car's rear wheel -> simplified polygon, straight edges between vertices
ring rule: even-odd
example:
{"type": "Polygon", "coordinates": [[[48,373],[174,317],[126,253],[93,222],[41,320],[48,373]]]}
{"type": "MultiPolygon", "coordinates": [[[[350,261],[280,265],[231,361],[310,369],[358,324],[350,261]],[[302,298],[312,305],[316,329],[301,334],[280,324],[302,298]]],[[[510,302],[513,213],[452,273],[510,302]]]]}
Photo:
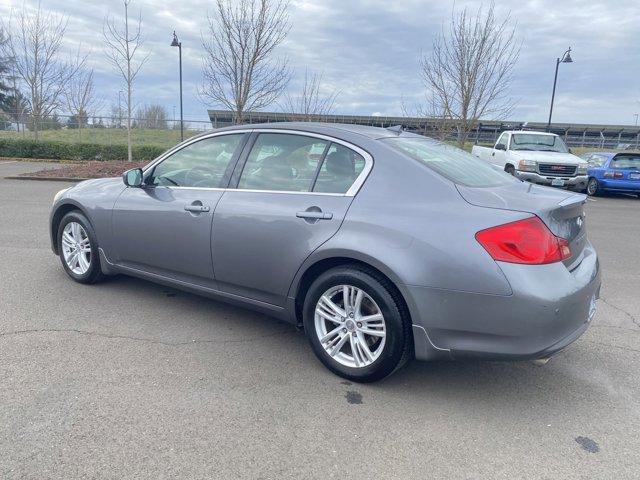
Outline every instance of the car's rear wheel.
{"type": "Polygon", "coordinates": [[[598,180],[595,178],[590,178],[588,181],[586,191],[589,196],[595,196],[599,194],[600,192],[600,188],[598,180]]]}
{"type": "Polygon", "coordinates": [[[61,221],[58,230],[58,252],[64,269],[72,279],[80,283],[90,284],[95,283],[103,279],[98,251],[98,245],[95,233],[90,223],[82,213],[73,211],[66,214],[61,221]]]}
{"type": "Polygon", "coordinates": [[[398,293],[386,279],[372,270],[355,265],[334,268],[322,274],[313,282],[306,295],[303,314],[305,330],[315,354],[328,369],[340,376],[358,382],[371,382],[383,378],[402,366],[410,358],[412,351],[411,324],[398,293]]]}

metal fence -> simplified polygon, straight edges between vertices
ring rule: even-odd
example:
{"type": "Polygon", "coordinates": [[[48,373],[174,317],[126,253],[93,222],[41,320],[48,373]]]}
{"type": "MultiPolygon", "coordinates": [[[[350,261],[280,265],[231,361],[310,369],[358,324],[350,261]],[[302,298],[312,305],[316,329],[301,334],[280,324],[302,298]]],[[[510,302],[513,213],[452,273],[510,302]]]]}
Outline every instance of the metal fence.
{"type": "MultiPolygon", "coordinates": [[[[596,149],[613,149],[640,148],[640,126],[617,125],[551,123],[549,131],[561,136],[569,146],[596,149]]],[[[331,115],[316,116],[318,120],[327,123],[339,123],[386,127],[400,125],[406,130],[439,138],[446,132],[445,139],[452,142],[456,140],[455,126],[442,126],[442,120],[436,118],[346,115],[331,115]]],[[[525,129],[544,131],[548,129],[546,123],[538,122],[503,121],[489,121],[481,120],[469,135],[468,142],[485,145],[494,144],[498,137],[503,131],[525,129]]],[[[295,116],[289,113],[275,112],[248,112],[244,115],[248,123],[284,122],[295,120],[295,116]]],[[[214,128],[233,124],[234,115],[231,111],[211,109],[208,113],[214,128]]]]}
{"type": "MultiPolygon", "coordinates": [[[[124,117],[104,116],[91,117],[80,123],[74,116],[56,115],[41,119],[35,119],[27,115],[21,116],[19,124],[0,114],[0,138],[13,138],[49,140],[73,143],[127,144],[127,134],[124,117]]],[[[552,124],[550,131],[561,136],[569,146],[593,149],[640,149],[640,126],[628,126],[578,124],[552,124]]],[[[319,116],[317,120],[328,123],[344,123],[385,127],[400,125],[407,130],[439,138],[444,131],[438,119],[403,117],[340,115],[319,116]]],[[[149,145],[169,148],[180,141],[180,123],[178,119],[138,118],[132,120],[131,136],[133,145],[149,145]]],[[[517,129],[546,130],[546,124],[499,121],[481,121],[468,137],[468,142],[483,145],[493,144],[504,130],[517,129]]],[[[208,110],[210,121],[188,120],[184,122],[184,137],[188,138],[204,131],[233,124],[233,113],[225,110],[208,110]]],[[[295,119],[292,114],[277,112],[247,112],[246,123],[284,122],[295,119]]],[[[455,128],[451,128],[445,139],[454,142],[456,138],[455,128]]]]}

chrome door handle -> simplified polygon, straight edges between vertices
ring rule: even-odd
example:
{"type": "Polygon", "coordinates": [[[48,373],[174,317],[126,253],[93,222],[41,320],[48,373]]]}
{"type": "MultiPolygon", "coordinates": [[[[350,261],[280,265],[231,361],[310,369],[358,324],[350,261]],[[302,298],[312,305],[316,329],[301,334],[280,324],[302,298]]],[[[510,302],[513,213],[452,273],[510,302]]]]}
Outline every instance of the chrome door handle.
{"type": "Polygon", "coordinates": [[[185,211],[192,212],[196,212],[198,213],[203,212],[207,212],[211,211],[209,206],[201,205],[196,205],[190,204],[192,205],[186,205],[184,208],[185,211]]]}
{"type": "Polygon", "coordinates": [[[302,211],[296,213],[296,217],[304,219],[323,220],[330,220],[334,217],[332,213],[326,213],[319,211],[302,211]]]}

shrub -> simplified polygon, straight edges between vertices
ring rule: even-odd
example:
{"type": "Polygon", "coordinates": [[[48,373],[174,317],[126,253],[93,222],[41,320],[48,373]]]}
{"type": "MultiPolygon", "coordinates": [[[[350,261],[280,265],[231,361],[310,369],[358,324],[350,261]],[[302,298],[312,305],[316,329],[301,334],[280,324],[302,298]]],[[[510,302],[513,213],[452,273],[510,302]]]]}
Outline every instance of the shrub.
{"type": "MultiPolygon", "coordinates": [[[[119,160],[127,160],[127,146],[122,144],[110,145],[87,143],[69,143],[53,141],[40,141],[20,139],[0,139],[0,157],[8,157],[81,161],[96,160],[100,161],[119,160]]],[[[138,145],[132,147],[133,160],[146,161],[154,159],[166,150],[164,147],[149,145],[138,145]]]]}

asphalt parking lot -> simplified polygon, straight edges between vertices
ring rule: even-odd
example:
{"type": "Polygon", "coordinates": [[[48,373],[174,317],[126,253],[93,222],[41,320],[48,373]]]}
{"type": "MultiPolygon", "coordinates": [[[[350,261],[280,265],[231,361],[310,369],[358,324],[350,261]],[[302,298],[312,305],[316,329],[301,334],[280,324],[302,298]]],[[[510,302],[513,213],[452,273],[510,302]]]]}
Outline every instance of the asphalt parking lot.
{"type": "Polygon", "coordinates": [[[602,197],[586,204],[590,238],[599,251],[603,273],[602,297],[592,326],[582,338],[543,367],[531,363],[471,362],[414,363],[393,376],[374,385],[351,384],[331,374],[315,359],[301,332],[264,316],[122,275],[97,286],[82,286],[68,279],[49,247],[47,223],[52,196],[66,183],[5,180],[5,176],[39,168],[36,164],[0,163],[0,478],[381,478],[639,478],[640,462],[640,199],[602,197]]]}

